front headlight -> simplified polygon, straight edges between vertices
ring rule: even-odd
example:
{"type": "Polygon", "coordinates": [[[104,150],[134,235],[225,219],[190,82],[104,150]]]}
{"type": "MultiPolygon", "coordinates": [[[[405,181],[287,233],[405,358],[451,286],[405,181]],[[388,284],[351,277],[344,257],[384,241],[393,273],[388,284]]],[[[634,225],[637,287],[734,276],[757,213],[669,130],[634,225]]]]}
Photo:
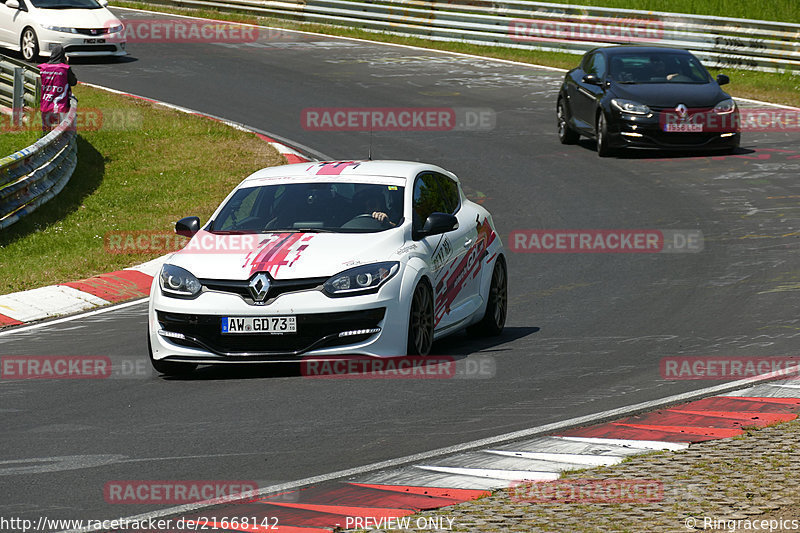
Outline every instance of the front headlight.
{"type": "Polygon", "coordinates": [[[727,114],[732,112],[736,109],[736,105],[733,99],[727,99],[720,102],[714,107],[713,111],[718,114],[727,114]]]}
{"type": "Polygon", "coordinates": [[[329,296],[334,297],[351,296],[376,292],[381,286],[399,271],[399,262],[380,262],[351,268],[333,276],[324,283],[323,290],[329,296]]]}
{"type": "Polygon", "coordinates": [[[194,298],[202,291],[202,285],[198,279],[188,271],[182,268],[168,264],[164,264],[160,274],[160,285],[163,295],[181,298],[194,298]]]}
{"type": "Polygon", "coordinates": [[[42,26],[44,29],[57,32],[72,33],[78,33],[77,29],[75,28],[66,27],[50,26],[42,26]]]}
{"type": "Polygon", "coordinates": [[[123,30],[123,25],[120,24],[120,25],[111,26],[108,31],[108,33],[115,33],[119,32],[123,30]]]}
{"type": "Polygon", "coordinates": [[[622,112],[631,114],[646,115],[651,113],[650,108],[646,105],[630,100],[613,98],[611,101],[612,105],[617,109],[622,112]]]}

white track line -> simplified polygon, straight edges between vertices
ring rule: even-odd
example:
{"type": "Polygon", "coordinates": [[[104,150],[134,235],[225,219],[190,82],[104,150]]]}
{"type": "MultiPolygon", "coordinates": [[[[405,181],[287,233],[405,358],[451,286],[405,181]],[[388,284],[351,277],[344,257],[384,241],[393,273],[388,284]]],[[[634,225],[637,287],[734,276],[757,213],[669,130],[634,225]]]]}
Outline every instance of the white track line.
{"type": "Polygon", "coordinates": [[[597,466],[609,466],[621,462],[624,458],[623,456],[605,455],[597,455],[566,453],[542,452],[510,451],[500,450],[485,450],[486,453],[509,457],[537,460],[559,463],[578,464],[597,466]]]}
{"type": "Polygon", "coordinates": [[[552,472],[517,470],[508,470],[477,468],[459,467],[446,467],[422,465],[415,465],[416,468],[429,471],[454,475],[492,479],[507,481],[549,481],[559,479],[562,474],[559,472],[552,472]]]}
{"type": "Polygon", "coordinates": [[[11,329],[0,331],[0,337],[21,333],[31,330],[37,329],[92,316],[144,303],[148,302],[148,298],[141,298],[136,300],[101,308],[91,311],[53,320],[49,320],[42,322],[25,326],[14,327],[11,329]]]}

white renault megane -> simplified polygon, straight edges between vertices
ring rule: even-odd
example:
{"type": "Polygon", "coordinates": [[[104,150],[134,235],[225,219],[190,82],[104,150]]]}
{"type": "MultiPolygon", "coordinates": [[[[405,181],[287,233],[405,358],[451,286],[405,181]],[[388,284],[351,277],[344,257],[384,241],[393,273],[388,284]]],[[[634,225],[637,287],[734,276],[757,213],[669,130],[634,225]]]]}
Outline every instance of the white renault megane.
{"type": "Polygon", "coordinates": [[[480,334],[499,335],[504,327],[507,309],[507,271],[503,247],[488,211],[465,198],[457,176],[438,167],[414,162],[384,161],[340,161],[289,165],[259,170],[238,185],[202,228],[198,217],[188,217],[176,222],[176,233],[193,237],[185,247],[167,259],[151,288],[149,308],[149,345],[152,364],[158,372],[173,374],[191,371],[199,364],[307,361],[317,356],[357,355],[379,357],[429,354],[433,340],[467,327],[480,334]]]}

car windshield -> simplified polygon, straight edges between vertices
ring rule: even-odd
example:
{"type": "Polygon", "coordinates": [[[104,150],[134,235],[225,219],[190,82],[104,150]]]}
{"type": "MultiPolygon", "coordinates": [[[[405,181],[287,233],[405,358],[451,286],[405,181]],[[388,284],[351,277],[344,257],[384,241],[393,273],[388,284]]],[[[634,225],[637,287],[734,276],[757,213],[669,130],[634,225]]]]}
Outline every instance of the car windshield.
{"type": "Polygon", "coordinates": [[[38,8],[49,9],[97,9],[103,7],[95,0],[30,0],[33,5],[38,8]]]}
{"type": "Polygon", "coordinates": [[[398,226],[402,223],[403,203],[403,187],[388,185],[337,182],[333,183],[314,182],[310,183],[290,183],[242,188],[236,191],[223,207],[208,230],[216,233],[235,232],[254,233],[298,231],[303,232],[368,233],[383,231],[398,226]]]}
{"type": "Polygon", "coordinates": [[[652,52],[644,53],[615,54],[610,57],[609,75],[611,80],[621,83],[688,83],[701,84],[708,83],[710,79],[708,72],[694,56],[686,54],[669,52],[652,52]]]}

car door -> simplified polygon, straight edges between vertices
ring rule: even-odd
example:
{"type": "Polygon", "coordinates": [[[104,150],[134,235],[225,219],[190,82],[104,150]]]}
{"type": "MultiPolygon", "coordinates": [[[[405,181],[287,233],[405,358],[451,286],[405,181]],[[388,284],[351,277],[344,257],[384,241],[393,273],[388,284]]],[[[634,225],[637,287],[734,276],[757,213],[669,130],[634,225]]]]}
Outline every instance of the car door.
{"type": "Polygon", "coordinates": [[[480,280],[479,272],[485,252],[486,239],[481,240],[481,231],[486,223],[485,219],[481,220],[477,211],[470,202],[462,202],[462,195],[458,184],[446,175],[437,175],[443,196],[447,202],[450,213],[456,215],[459,222],[456,240],[460,248],[449,269],[444,275],[441,282],[435,288],[435,293],[441,296],[440,303],[440,311],[447,320],[444,325],[456,325],[472,316],[482,304],[479,288],[480,280]]]}
{"type": "Polygon", "coordinates": [[[603,96],[605,92],[606,60],[604,53],[597,51],[585,57],[582,67],[584,73],[580,80],[577,80],[576,90],[571,102],[571,109],[574,117],[578,122],[578,127],[594,131],[597,107],[597,103],[603,96]],[[587,75],[593,75],[598,83],[590,83],[583,80],[587,75]]]}
{"type": "MultiPolygon", "coordinates": [[[[447,328],[457,322],[458,313],[452,315],[451,310],[459,307],[463,298],[460,288],[454,285],[457,268],[466,255],[467,248],[465,245],[469,228],[459,218],[459,227],[451,232],[422,238],[420,242],[427,257],[434,291],[434,322],[437,329],[447,328]]],[[[420,229],[429,215],[434,212],[439,212],[458,215],[460,201],[455,206],[452,196],[448,197],[443,186],[447,180],[454,184],[451,179],[436,172],[426,171],[416,177],[413,192],[413,225],[415,229],[420,229]]]]}

